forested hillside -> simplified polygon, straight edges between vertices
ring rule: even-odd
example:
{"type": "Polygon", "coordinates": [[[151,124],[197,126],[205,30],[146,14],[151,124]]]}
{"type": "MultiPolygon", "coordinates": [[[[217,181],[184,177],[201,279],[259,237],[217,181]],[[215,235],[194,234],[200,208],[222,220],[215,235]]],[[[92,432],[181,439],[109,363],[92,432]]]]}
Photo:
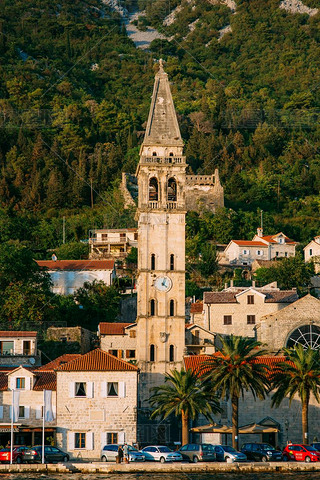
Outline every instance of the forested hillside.
{"type": "MultiPolygon", "coordinates": [[[[226,209],[218,214],[215,221],[216,229],[205,234],[218,242],[228,242],[228,234],[235,237],[252,235],[260,220],[260,208],[265,211],[265,233],[281,230],[298,241],[306,242],[320,232],[320,130],[319,126],[320,82],[320,15],[290,14],[280,9],[278,0],[238,0],[236,15],[225,6],[204,0],[185,2],[171,25],[163,26],[163,20],[177,4],[158,0],[142,2],[139,7],[146,8],[146,22],[157,26],[169,40],[154,40],[149,53],[138,50],[127,36],[119,15],[98,0],[2,0],[0,9],[0,242],[13,238],[26,242],[38,256],[45,256],[45,249],[58,247],[62,240],[62,217],[66,216],[67,242],[86,238],[89,228],[134,225],[133,212],[124,211],[117,187],[122,171],[134,172],[149,106],[157,58],[163,57],[171,83],[191,173],[212,173],[218,166],[226,195],[226,209]],[[219,39],[219,29],[231,24],[232,31],[219,39]]],[[[307,5],[315,8],[317,1],[305,0],[307,5]]]]}

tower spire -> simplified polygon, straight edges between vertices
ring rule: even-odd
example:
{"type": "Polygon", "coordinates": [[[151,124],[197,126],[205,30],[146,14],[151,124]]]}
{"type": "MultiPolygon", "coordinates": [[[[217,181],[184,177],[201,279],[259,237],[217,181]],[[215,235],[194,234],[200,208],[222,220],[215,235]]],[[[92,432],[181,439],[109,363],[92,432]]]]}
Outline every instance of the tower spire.
{"type": "Polygon", "coordinates": [[[183,143],[179,127],[173,102],[168,77],[164,70],[162,58],[159,62],[159,69],[155,76],[154,88],[152,97],[147,126],[143,143],[144,146],[178,146],[183,147],[183,143]]]}

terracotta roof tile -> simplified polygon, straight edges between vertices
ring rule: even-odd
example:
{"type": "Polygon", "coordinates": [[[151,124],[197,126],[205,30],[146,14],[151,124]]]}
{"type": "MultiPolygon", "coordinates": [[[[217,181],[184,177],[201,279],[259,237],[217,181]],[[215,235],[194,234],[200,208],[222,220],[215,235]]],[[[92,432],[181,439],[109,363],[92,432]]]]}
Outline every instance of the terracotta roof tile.
{"type": "Polygon", "coordinates": [[[241,240],[232,240],[232,242],[240,246],[258,246],[262,248],[268,248],[268,246],[264,243],[260,241],[241,240]]]}
{"type": "Polygon", "coordinates": [[[58,372],[65,371],[133,371],[138,371],[138,367],[101,350],[102,349],[96,349],[66,364],[60,366],[57,370],[58,372]]]}
{"type": "Polygon", "coordinates": [[[4,391],[7,390],[8,386],[8,377],[6,373],[1,371],[0,374],[0,391],[4,391]]]}
{"type": "MultiPolygon", "coordinates": [[[[197,374],[200,370],[203,363],[210,359],[212,357],[208,355],[192,355],[184,357],[184,364],[186,370],[190,369],[197,374]]],[[[259,364],[266,364],[270,369],[267,375],[269,379],[275,371],[275,368],[279,363],[287,361],[284,356],[263,356],[253,362],[259,364]]],[[[214,354],[219,356],[219,353],[214,354]]]]}
{"type": "Polygon", "coordinates": [[[79,357],[81,357],[81,354],[65,354],[59,357],[58,357],[52,361],[36,369],[35,373],[43,371],[52,372],[56,369],[61,365],[69,362],[79,357]]]}
{"type": "Polygon", "coordinates": [[[56,390],[56,373],[52,372],[40,372],[35,374],[37,375],[36,380],[33,390],[37,391],[45,390],[56,390]]]}
{"type": "MultiPolygon", "coordinates": [[[[266,241],[270,243],[280,243],[276,241],[277,234],[275,235],[270,235],[260,237],[262,238],[266,241]]],[[[295,244],[298,242],[293,241],[293,240],[286,236],[284,236],[285,242],[285,244],[295,244]]]]}
{"type": "Polygon", "coordinates": [[[103,322],[99,324],[99,331],[101,335],[123,335],[126,333],[124,329],[133,323],[115,323],[103,322]]]}
{"type": "MultiPolygon", "coordinates": [[[[292,303],[298,299],[297,291],[293,290],[273,291],[262,291],[258,290],[266,296],[265,303],[292,303]]],[[[236,296],[241,290],[233,292],[204,292],[204,303],[207,304],[236,303],[237,303],[236,296]]]]}
{"type": "Polygon", "coordinates": [[[49,260],[43,261],[37,260],[38,267],[44,267],[50,270],[67,270],[65,271],[74,270],[78,271],[97,270],[112,270],[115,264],[114,260],[56,260],[58,261],[49,260]]]}
{"type": "Polygon", "coordinates": [[[35,331],[0,331],[0,337],[35,337],[37,336],[37,332],[35,331]]]}
{"type": "Polygon", "coordinates": [[[190,313],[202,313],[203,309],[203,302],[196,302],[191,304],[190,313]]]}

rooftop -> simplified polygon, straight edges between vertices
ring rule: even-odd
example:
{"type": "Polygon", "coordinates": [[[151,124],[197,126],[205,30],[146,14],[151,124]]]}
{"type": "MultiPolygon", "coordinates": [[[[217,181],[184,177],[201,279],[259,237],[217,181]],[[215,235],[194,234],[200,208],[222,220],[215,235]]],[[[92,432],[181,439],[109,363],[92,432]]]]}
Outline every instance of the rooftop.
{"type": "Polygon", "coordinates": [[[127,332],[125,332],[125,328],[133,324],[131,323],[113,323],[103,322],[99,324],[99,329],[100,335],[123,335],[127,332]]]}
{"type": "Polygon", "coordinates": [[[37,260],[39,267],[46,268],[49,270],[65,270],[67,271],[72,270],[76,271],[99,270],[113,270],[115,264],[114,260],[55,260],[47,260],[43,261],[37,260]]]}
{"type": "Polygon", "coordinates": [[[37,332],[35,331],[0,331],[0,337],[35,337],[37,336],[37,332]]]}
{"type": "MultiPolygon", "coordinates": [[[[292,303],[299,299],[296,290],[271,291],[263,290],[257,290],[257,292],[265,294],[265,303],[292,303]]],[[[204,303],[209,304],[237,303],[238,303],[236,295],[243,292],[243,289],[239,289],[231,292],[230,291],[212,292],[204,292],[204,303]]],[[[250,291],[254,292],[256,289],[251,288],[250,291]]]]}
{"type": "Polygon", "coordinates": [[[132,364],[118,358],[100,349],[95,350],[91,351],[84,355],[82,355],[76,359],[57,368],[57,372],[61,372],[88,371],[138,371],[138,367],[132,364]]]}

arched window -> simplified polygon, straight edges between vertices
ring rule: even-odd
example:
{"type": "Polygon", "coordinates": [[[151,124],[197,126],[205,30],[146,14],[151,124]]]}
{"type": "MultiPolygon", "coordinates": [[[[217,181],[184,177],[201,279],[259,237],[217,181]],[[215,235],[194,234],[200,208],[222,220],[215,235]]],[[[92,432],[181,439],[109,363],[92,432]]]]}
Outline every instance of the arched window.
{"type": "Polygon", "coordinates": [[[177,199],[177,186],[176,182],[174,178],[170,178],[168,181],[167,193],[167,197],[168,201],[176,201],[177,199]]]}
{"type": "Polygon", "coordinates": [[[171,271],[174,270],[174,254],[171,254],[170,257],[170,269],[171,271]]]}
{"type": "Polygon", "coordinates": [[[171,344],[169,348],[169,360],[170,362],[174,362],[174,345],[171,344]]]}
{"type": "Polygon", "coordinates": [[[175,307],[175,305],[174,300],[170,300],[169,308],[170,314],[169,312],[170,316],[174,316],[175,312],[174,313],[175,307]]]}
{"type": "Polygon", "coordinates": [[[150,301],[150,316],[155,316],[155,301],[156,300],[152,299],[150,301]]]}
{"type": "Polygon", "coordinates": [[[153,156],[157,156],[157,152],[153,152],[152,155],[153,156]]]}
{"type": "Polygon", "coordinates": [[[155,270],[155,254],[151,254],[151,270],[155,270]]]}
{"type": "Polygon", "coordinates": [[[150,347],[150,361],[153,362],[155,361],[155,348],[154,344],[151,344],[150,347]]]}
{"type": "Polygon", "coordinates": [[[170,152],[169,155],[171,157],[175,156],[174,155],[173,152],[170,152]]]}
{"type": "Polygon", "coordinates": [[[305,350],[309,347],[314,350],[320,350],[320,328],[316,325],[310,324],[308,325],[303,325],[299,327],[291,333],[287,341],[286,348],[291,348],[299,344],[301,344],[305,350]]]}
{"type": "Polygon", "coordinates": [[[149,182],[149,201],[158,201],[158,182],[156,178],[154,177],[152,177],[149,182]]]}

